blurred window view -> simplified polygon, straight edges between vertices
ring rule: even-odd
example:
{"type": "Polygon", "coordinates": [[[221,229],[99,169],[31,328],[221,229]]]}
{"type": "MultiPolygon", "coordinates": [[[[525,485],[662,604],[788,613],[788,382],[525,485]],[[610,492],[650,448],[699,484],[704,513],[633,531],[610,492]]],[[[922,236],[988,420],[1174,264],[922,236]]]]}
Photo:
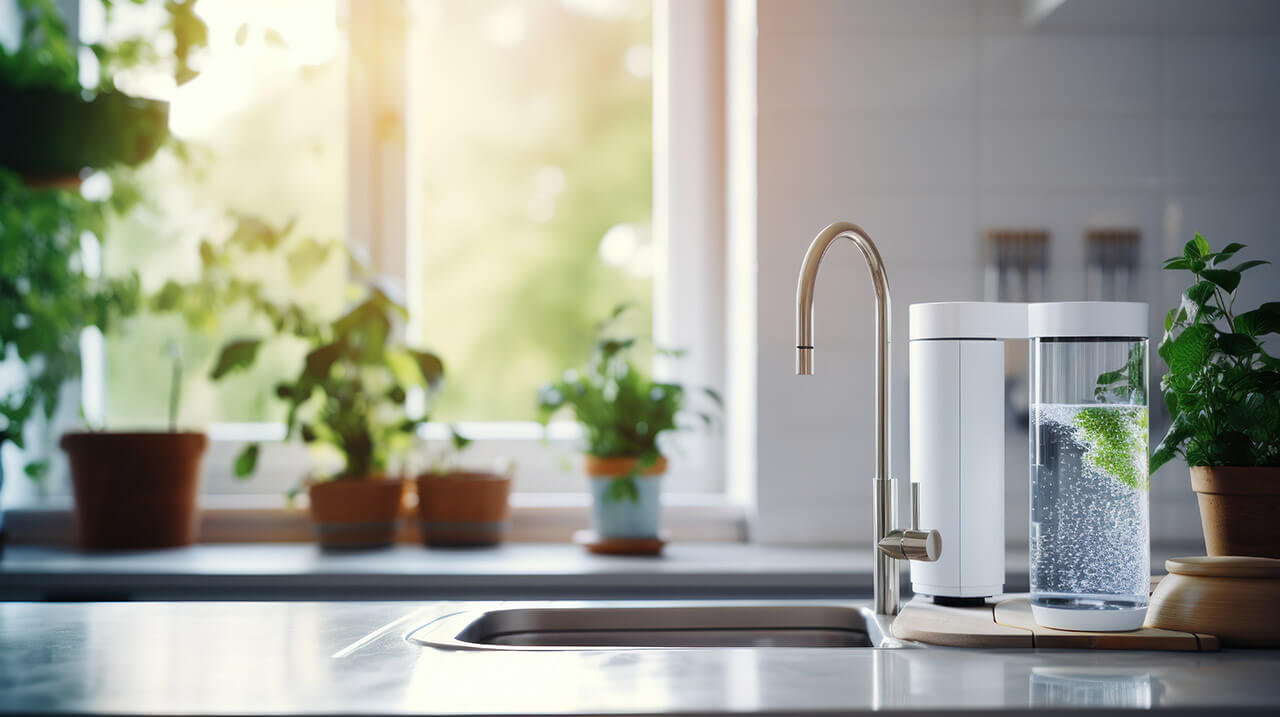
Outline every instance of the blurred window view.
{"type": "MultiPolygon", "coordinates": [[[[208,27],[208,46],[196,78],[176,88],[149,88],[147,76],[116,76],[117,86],[170,97],[170,127],[183,149],[165,149],[141,167],[112,174],[114,201],[138,200],[109,227],[104,244],[104,269],[109,272],[137,271],[147,289],[159,289],[169,280],[188,281],[199,275],[202,240],[217,244],[238,230],[269,227],[292,243],[341,241],[345,230],[347,45],[334,0],[203,0],[195,8],[208,27]]],[[[282,420],[273,389],[277,377],[292,374],[304,354],[304,346],[267,346],[252,372],[215,384],[207,378],[213,361],[225,340],[266,331],[252,325],[248,310],[239,315],[209,311],[201,316],[143,315],[106,341],[106,421],[111,428],[154,427],[165,421],[169,392],[156,387],[167,386],[176,352],[183,372],[179,424],[197,426],[210,423],[282,420]],[[184,320],[193,320],[207,331],[184,330],[184,320]]],[[[234,269],[248,279],[267,280],[276,300],[296,302],[326,316],[341,310],[343,297],[329,288],[341,283],[345,268],[334,251],[330,260],[304,282],[292,280],[286,260],[241,262],[234,269]]],[[[156,22],[156,5],[115,4],[110,21],[124,25],[156,22]]],[[[157,26],[156,35],[163,45],[165,29],[157,26]]]]}
{"type": "Polygon", "coordinates": [[[646,340],[651,332],[650,232],[651,194],[651,24],[649,0],[445,0],[423,4],[410,72],[411,93],[418,108],[417,149],[408,170],[418,173],[421,235],[414,237],[420,284],[413,310],[420,341],[441,354],[448,374],[434,414],[438,420],[532,420],[536,387],[583,361],[594,338],[594,325],[620,302],[633,303],[627,329],[646,340]]]}
{"type": "MultiPolygon", "coordinates": [[[[448,380],[431,413],[436,420],[498,421],[532,420],[536,387],[587,357],[595,323],[619,303],[631,302],[629,331],[647,340],[652,322],[650,265],[651,157],[650,9],[648,0],[420,0],[412,6],[413,38],[407,71],[413,155],[406,158],[419,230],[407,238],[413,340],[443,356],[448,380]]],[[[345,15],[359,8],[336,0],[203,0],[195,8],[208,27],[208,46],[194,80],[159,92],[171,99],[170,124],[183,149],[165,149],[143,167],[111,175],[113,199],[138,198],[109,228],[103,259],[106,272],[136,270],[150,290],[199,274],[201,241],[222,242],[235,231],[261,226],[291,242],[337,242],[346,239],[348,46],[345,15]]],[[[111,428],[154,427],[165,420],[169,395],[154,388],[169,379],[178,355],[183,373],[180,424],[279,421],[283,415],[272,390],[276,377],[293,372],[303,355],[303,346],[274,346],[250,372],[214,385],[206,376],[225,340],[255,332],[247,312],[192,317],[209,331],[184,331],[181,317],[144,315],[106,342],[106,421],[111,428]]],[[[343,266],[337,251],[304,281],[293,281],[288,262],[239,266],[247,278],[268,278],[279,296],[326,316],[342,309],[343,266]]],[[[145,6],[117,3],[110,23],[154,23],[145,6]]],[[[117,77],[118,86],[146,89],[149,77],[117,77]]]]}

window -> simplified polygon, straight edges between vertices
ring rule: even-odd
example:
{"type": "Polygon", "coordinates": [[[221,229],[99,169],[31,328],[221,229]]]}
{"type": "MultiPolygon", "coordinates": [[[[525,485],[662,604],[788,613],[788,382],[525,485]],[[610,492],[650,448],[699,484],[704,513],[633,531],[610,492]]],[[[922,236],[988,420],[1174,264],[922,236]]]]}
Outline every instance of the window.
{"type": "MultiPolygon", "coordinates": [[[[190,279],[200,270],[200,241],[221,241],[238,228],[237,216],[278,229],[292,224],[291,240],[339,241],[344,233],[346,197],[346,44],[334,0],[204,1],[196,7],[208,28],[208,43],[198,77],[178,88],[157,88],[170,99],[170,131],[184,143],[185,159],[169,148],[138,168],[116,173],[114,194],[135,194],[141,200],[108,229],[103,266],[107,272],[137,271],[146,290],[158,290],[166,281],[190,279]]],[[[274,377],[297,366],[303,347],[271,345],[250,374],[213,385],[206,377],[223,342],[264,328],[245,315],[207,316],[207,332],[188,331],[178,315],[144,315],[106,341],[105,422],[113,428],[164,426],[169,402],[167,383],[176,349],[183,365],[179,426],[203,426],[215,422],[268,422],[282,419],[281,409],[273,400],[274,377]]],[[[327,314],[340,309],[342,297],[326,289],[342,280],[342,262],[331,261],[306,282],[281,281],[274,288],[286,298],[327,314]]],[[[155,4],[136,9],[123,2],[112,14],[113,23],[146,23],[155,4]]],[[[245,262],[235,270],[255,279],[289,275],[286,266],[245,262]]],[[[145,93],[150,77],[117,77],[121,86],[140,85],[145,93]]]]}
{"type": "MultiPolygon", "coordinates": [[[[114,189],[144,198],[111,228],[103,260],[105,271],[137,270],[148,288],[195,276],[201,240],[224,240],[244,217],[277,228],[291,224],[290,237],[347,242],[379,271],[402,282],[410,314],[410,337],[445,358],[448,383],[434,406],[427,439],[447,436],[443,423],[457,421],[475,439],[469,461],[517,460],[519,493],[582,492],[582,478],[564,466],[576,450],[576,426],[552,424],[549,442],[533,420],[536,386],[587,358],[596,322],[621,302],[631,304],[628,330],[665,347],[689,349],[693,361],[655,369],[719,388],[719,305],[723,276],[702,271],[721,249],[696,226],[683,239],[681,252],[701,252],[675,277],[654,192],[656,126],[654,4],[647,0],[269,0],[204,0],[195,7],[210,31],[198,78],[165,94],[171,98],[171,129],[185,144],[187,159],[167,149],[146,165],[114,177],[114,189]],[[710,300],[691,312],[686,299],[701,294],[710,300]]],[[[299,446],[268,446],[251,482],[232,480],[229,468],[240,441],[279,437],[280,407],[272,400],[275,377],[300,362],[305,348],[287,345],[261,357],[253,371],[213,385],[206,376],[223,341],[255,330],[252,317],[229,315],[205,334],[184,331],[177,316],[139,316],[124,334],[104,341],[105,378],[96,384],[86,370],[87,413],[115,429],[163,426],[174,337],[185,368],[179,426],[208,426],[213,442],[206,458],[204,492],[279,495],[298,480],[307,459],[299,446]]],[[[721,493],[720,435],[682,436],[667,489],[672,493],[721,493]]],[[[319,281],[296,286],[281,281],[279,290],[320,312],[339,311],[343,298],[327,288],[344,280],[340,260],[321,268],[319,281]]],[[[145,22],[144,10],[119,4],[124,21],[145,22]]],[[[282,265],[245,268],[259,276],[287,275],[282,265]]],[[[715,207],[714,190],[687,200],[715,207]]]]}
{"type": "Polygon", "coordinates": [[[418,104],[416,152],[410,157],[408,171],[418,173],[419,224],[416,242],[415,337],[442,355],[449,373],[433,417],[445,421],[532,421],[536,386],[584,360],[593,340],[593,326],[618,303],[632,303],[629,329],[648,340],[651,319],[651,23],[648,0],[446,0],[429,4],[419,18],[419,34],[410,51],[409,89],[418,104]]]}

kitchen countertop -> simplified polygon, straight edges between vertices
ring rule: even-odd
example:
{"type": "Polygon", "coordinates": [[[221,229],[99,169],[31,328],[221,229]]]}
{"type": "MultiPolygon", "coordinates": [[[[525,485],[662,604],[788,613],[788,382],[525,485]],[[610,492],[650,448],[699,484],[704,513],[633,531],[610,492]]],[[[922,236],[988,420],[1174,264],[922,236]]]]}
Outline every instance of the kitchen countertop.
{"type": "MultiPolygon", "coordinates": [[[[493,549],[445,550],[406,545],[377,551],[325,553],[312,544],[203,544],[179,549],[116,553],[90,553],[59,547],[9,545],[0,559],[0,600],[108,601],[127,600],[389,600],[599,598],[853,598],[870,596],[872,551],[849,547],[770,546],[744,543],[681,543],[670,545],[662,558],[595,556],[570,543],[509,543],[493,549]]],[[[1027,590],[1027,553],[1011,550],[1007,557],[1006,591],[1027,590]]],[[[1159,573],[1167,557],[1202,553],[1202,546],[1155,546],[1152,550],[1152,565],[1159,573]]]]}
{"type": "Polygon", "coordinates": [[[861,712],[929,709],[935,713],[998,709],[1015,714],[1033,708],[1154,708],[1209,713],[1229,709],[1274,714],[1280,707],[1280,651],[1225,651],[1214,653],[1030,650],[764,648],[534,652],[443,651],[407,643],[402,636],[430,619],[464,609],[493,607],[496,603],[270,603],[0,603],[0,713],[381,714],[661,714],[861,712]]]}

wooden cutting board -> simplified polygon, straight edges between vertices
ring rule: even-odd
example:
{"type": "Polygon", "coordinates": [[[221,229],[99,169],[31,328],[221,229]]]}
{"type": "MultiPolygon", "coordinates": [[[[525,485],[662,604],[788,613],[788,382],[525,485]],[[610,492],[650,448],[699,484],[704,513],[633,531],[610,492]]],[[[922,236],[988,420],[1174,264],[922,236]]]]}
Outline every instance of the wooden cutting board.
{"type": "Polygon", "coordinates": [[[952,647],[1099,649],[1209,651],[1219,648],[1214,636],[1179,631],[1148,628],[1127,632],[1082,632],[1057,630],[1036,625],[1032,616],[1028,594],[1019,594],[987,599],[986,605],[975,607],[949,607],[936,605],[926,599],[916,598],[907,604],[893,622],[891,631],[895,638],[952,647]]]}

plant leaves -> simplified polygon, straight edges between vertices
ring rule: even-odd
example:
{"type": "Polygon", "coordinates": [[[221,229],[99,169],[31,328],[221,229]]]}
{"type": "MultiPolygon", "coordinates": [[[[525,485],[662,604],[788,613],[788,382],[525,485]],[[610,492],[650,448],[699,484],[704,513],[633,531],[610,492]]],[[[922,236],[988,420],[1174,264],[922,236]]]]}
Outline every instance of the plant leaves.
{"type": "Polygon", "coordinates": [[[1184,248],[1184,257],[1190,260],[1203,259],[1212,252],[1207,241],[1197,232],[1192,240],[1188,241],[1184,248]]]}
{"type": "Polygon", "coordinates": [[[247,478],[254,472],[259,455],[259,444],[255,443],[250,443],[243,448],[235,460],[233,468],[234,476],[238,479],[243,479],[247,478]]]}
{"type": "Polygon", "coordinates": [[[444,376],[444,366],[442,360],[434,353],[410,349],[409,353],[413,358],[426,385],[430,388],[437,388],[444,376]]]}
{"type": "Polygon", "coordinates": [[[1237,357],[1243,357],[1252,356],[1257,348],[1257,344],[1255,340],[1249,336],[1232,332],[1231,334],[1222,334],[1218,336],[1218,340],[1219,348],[1226,354],[1237,357]]]}
{"type": "Polygon", "coordinates": [[[1247,270],[1258,266],[1270,264],[1271,262],[1264,260],[1250,260],[1241,263],[1230,270],[1237,272],[1243,272],[1247,270]]]}
{"type": "Polygon", "coordinates": [[[1202,307],[1213,297],[1215,289],[1215,283],[1208,281],[1199,281],[1186,290],[1185,295],[1197,307],[1202,307]]]}
{"type": "Polygon", "coordinates": [[[1206,269],[1200,273],[1204,278],[1223,289],[1229,293],[1234,292],[1241,280],[1241,275],[1238,271],[1217,269],[1206,269]]]}
{"type": "Polygon", "coordinates": [[[1212,255],[1215,264],[1225,261],[1230,258],[1240,250],[1247,247],[1245,245],[1233,242],[1228,244],[1221,250],[1212,255]]]}
{"type": "Polygon", "coordinates": [[[231,372],[249,367],[253,364],[262,341],[258,339],[247,339],[229,342],[223,346],[220,353],[210,374],[210,378],[215,381],[219,380],[231,372]]]}

